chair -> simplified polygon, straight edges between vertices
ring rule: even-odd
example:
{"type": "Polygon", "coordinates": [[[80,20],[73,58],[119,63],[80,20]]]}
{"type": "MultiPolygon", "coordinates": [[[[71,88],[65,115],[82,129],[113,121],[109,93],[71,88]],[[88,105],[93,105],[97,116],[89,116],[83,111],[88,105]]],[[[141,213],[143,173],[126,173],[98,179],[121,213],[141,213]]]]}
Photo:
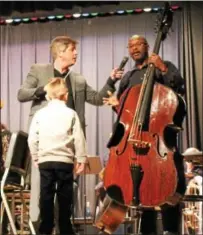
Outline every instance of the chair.
{"type": "MultiPolygon", "coordinates": [[[[30,160],[28,145],[27,141],[28,135],[24,131],[20,131],[12,133],[9,145],[5,163],[5,170],[2,178],[1,185],[1,195],[2,199],[1,206],[1,215],[0,228],[2,228],[4,209],[7,214],[11,229],[12,234],[18,234],[18,230],[16,226],[15,221],[16,205],[20,206],[21,230],[20,234],[24,233],[23,232],[23,220],[26,215],[28,219],[27,221],[32,234],[36,234],[34,227],[29,217],[29,210],[27,205],[29,201],[29,191],[24,189],[24,179],[27,173],[28,168],[30,160]],[[20,184],[8,181],[8,175],[12,172],[17,173],[21,178],[21,182],[20,184]]],[[[0,235],[2,232],[0,230],[0,235]]]]}

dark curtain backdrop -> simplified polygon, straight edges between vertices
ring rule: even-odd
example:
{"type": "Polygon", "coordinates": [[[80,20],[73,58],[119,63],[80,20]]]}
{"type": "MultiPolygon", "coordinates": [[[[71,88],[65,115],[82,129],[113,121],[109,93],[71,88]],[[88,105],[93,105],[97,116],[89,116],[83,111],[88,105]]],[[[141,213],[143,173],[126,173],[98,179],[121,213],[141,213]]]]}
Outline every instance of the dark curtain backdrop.
{"type": "Polygon", "coordinates": [[[185,2],[184,5],[183,12],[182,10],[180,37],[181,42],[180,51],[180,67],[182,75],[185,79],[186,87],[186,94],[187,112],[187,116],[184,125],[184,131],[182,137],[182,148],[183,150],[189,147],[195,147],[201,150],[203,149],[203,99],[202,94],[203,82],[202,84],[203,76],[203,47],[202,49],[203,41],[203,2],[185,2]]]}

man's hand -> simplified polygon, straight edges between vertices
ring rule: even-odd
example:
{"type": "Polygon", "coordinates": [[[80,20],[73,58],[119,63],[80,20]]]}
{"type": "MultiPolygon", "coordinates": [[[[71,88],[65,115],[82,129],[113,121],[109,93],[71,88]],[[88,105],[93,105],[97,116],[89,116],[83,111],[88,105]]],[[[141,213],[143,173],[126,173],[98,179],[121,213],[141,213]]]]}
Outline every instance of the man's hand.
{"type": "Polygon", "coordinates": [[[75,174],[79,174],[83,172],[85,168],[85,163],[76,163],[75,172],[75,174]]]}
{"type": "Polygon", "coordinates": [[[154,53],[152,53],[152,54],[148,59],[148,64],[153,63],[151,64],[155,64],[153,65],[161,71],[161,72],[166,73],[168,69],[164,62],[163,61],[160,57],[160,56],[154,53]]]}
{"type": "Polygon", "coordinates": [[[120,80],[122,78],[124,71],[125,70],[118,70],[118,68],[114,68],[112,71],[110,76],[112,80],[120,80]]]}
{"type": "Polygon", "coordinates": [[[120,104],[119,103],[119,102],[116,96],[112,96],[114,95],[109,91],[107,91],[107,92],[109,96],[108,98],[104,97],[103,99],[103,103],[106,105],[110,105],[110,106],[114,107],[120,104]]]}

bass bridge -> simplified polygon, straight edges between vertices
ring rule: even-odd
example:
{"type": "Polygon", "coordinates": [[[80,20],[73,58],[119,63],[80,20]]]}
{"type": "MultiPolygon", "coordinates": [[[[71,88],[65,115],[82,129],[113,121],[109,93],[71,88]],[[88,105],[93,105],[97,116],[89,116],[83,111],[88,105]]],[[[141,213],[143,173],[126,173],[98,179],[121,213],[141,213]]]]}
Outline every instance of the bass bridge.
{"type": "Polygon", "coordinates": [[[129,143],[131,143],[133,147],[133,149],[137,155],[147,155],[150,149],[151,145],[151,143],[145,141],[137,140],[129,139],[129,143]]]}

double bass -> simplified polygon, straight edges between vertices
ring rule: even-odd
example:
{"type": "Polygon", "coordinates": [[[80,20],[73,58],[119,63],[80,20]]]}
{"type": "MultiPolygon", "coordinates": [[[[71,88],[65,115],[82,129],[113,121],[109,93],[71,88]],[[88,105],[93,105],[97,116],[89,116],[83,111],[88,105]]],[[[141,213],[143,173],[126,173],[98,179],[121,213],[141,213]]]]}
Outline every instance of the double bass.
{"type": "MultiPolygon", "coordinates": [[[[170,198],[176,194],[177,182],[178,178],[177,173],[177,169],[174,160],[174,156],[175,148],[168,146],[166,139],[169,132],[178,132],[182,129],[181,124],[185,114],[185,103],[183,99],[170,88],[166,86],[156,82],[154,78],[155,68],[153,64],[149,64],[143,79],[142,84],[131,87],[126,90],[119,100],[120,106],[118,110],[118,119],[112,136],[108,144],[110,151],[109,158],[104,175],[104,184],[107,196],[104,200],[105,210],[103,209],[103,214],[100,213],[95,222],[96,226],[108,233],[112,233],[115,227],[124,220],[125,214],[129,207],[140,207],[148,209],[151,208],[164,207],[168,202],[170,205],[170,198]]],[[[168,3],[166,3],[159,21],[157,36],[153,50],[153,53],[158,54],[161,43],[166,37],[172,23],[173,13],[168,3]]]]}

